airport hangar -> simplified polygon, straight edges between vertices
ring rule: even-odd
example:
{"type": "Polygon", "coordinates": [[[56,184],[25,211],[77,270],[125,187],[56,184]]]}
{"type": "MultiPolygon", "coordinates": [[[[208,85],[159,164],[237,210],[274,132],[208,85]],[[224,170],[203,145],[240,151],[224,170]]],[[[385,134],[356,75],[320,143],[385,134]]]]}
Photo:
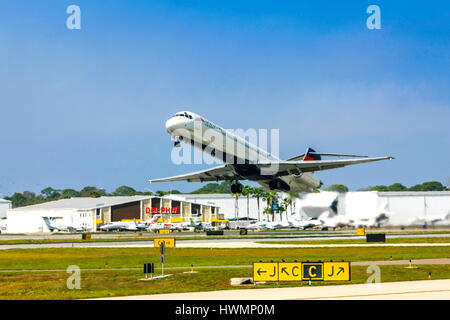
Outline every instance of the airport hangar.
{"type": "MultiPolygon", "coordinates": [[[[43,216],[63,218],[63,224],[82,226],[95,232],[99,226],[115,221],[134,220],[148,221],[155,212],[147,211],[154,208],[178,208],[178,213],[162,213],[164,222],[188,222],[190,218],[201,212],[203,222],[221,223],[236,217],[236,197],[229,194],[175,194],[162,197],[150,196],[115,197],[85,198],[73,198],[13,209],[7,210],[7,232],[11,233],[34,232],[49,232],[42,218],[43,216]]],[[[350,219],[369,219],[384,214],[390,217],[385,226],[412,226],[414,218],[421,216],[428,216],[445,215],[450,213],[450,191],[412,192],[390,192],[362,191],[342,193],[324,191],[319,193],[308,193],[293,201],[292,210],[298,218],[316,218],[326,210],[333,214],[345,215],[350,219]]],[[[258,204],[256,198],[248,198],[249,218],[258,219],[258,204]]],[[[247,197],[241,195],[238,199],[238,217],[247,217],[247,197]]],[[[262,212],[267,204],[260,198],[260,220],[268,219],[262,212]]],[[[450,225],[450,220],[446,220],[436,225],[450,225]]],[[[279,221],[279,215],[275,214],[275,219],[279,221]]]]}
{"type": "MultiPolygon", "coordinates": [[[[381,215],[386,215],[389,219],[384,225],[389,226],[405,226],[412,225],[415,218],[422,216],[444,216],[450,213],[450,191],[430,191],[424,192],[420,191],[414,192],[407,191],[395,192],[359,191],[342,193],[322,191],[318,193],[310,193],[304,194],[292,200],[292,206],[288,206],[288,213],[295,212],[297,219],[317,218],[327,210],[331,215],[337,214],[344,215],[353,220],[375,218],[381,215]]],[[[220,207],[220,211],[226,219],[236,218],[236,197],[230,194],[180,194],[171,196],[176,200],[189,201],[220,207]]],[[[247,196],[238,196],[238,217],[247,217],[247,206],[250,218],[258,219],[258,207],[257,198],[251,197],[247,200],[247,196]]],[[[260,220],[268,219],[262,212],[267,205],[260,197],[260,220]]],[[[450,220],[446,220],[435,225],[450,225],[450,220]]],[[[275,220],[279,220],[279,215],[275,214],[275,220]]],[[[283,212],[283,219],[287,216],[283,212]]]]}
{"type": "Polygon", "coordinates": [[[12,208],[12,202],[8,200],[0,198],[0,219],[5,218],[6,216],[7,211],[12,208]]]}
{"type": "Polygon", "coordinates": [[[81,227],[95,233],[101,225],[119,221],[149,221],[154,214],[162,214],[161,222],[189,222],[191,217],[194,218],[201,213],[203,222],[219,223],[224,221],[217,206],[175,199],[168,197],[146,196],[116,196],[108,197],[104,196],[96,198],[76,197],[7,210],[7,233],[27,233],[50,232],[42,217],[59,218],[58,224],[81,227]]]}

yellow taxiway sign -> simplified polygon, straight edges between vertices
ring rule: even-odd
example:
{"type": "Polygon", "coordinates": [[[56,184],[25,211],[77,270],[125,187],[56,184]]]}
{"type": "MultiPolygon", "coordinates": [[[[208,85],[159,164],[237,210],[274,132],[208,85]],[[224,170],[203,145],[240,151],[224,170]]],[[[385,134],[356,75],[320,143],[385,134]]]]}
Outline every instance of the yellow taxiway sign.
{"type": "Polygon", "coordinates": [[[283,263],[279,263],[279,281],[300,281],[301,279],[301,271],[302,263],[300,262],[281,262],[283,263]]]}
{"type": "Polygon", "coordinates": [[[351,277],[351,271],[350,262],[324,262],[324,280],[327,281],[350,281],[351,277]]]}
{"type": "Polygon", "coordinates": [[[303,262],[302,265],[302,280],[324,280],[323,271],[323,263],[321,262],[303,262]]]}
{"type": "Polygon", "coordinates": [[[253,263],[253,280],[256,281],[278,281],[278,269],[279,271],[278,263],[268,262],[259,262],[257,263],[253,263]]]}
{"type": "Polygon", "coordinates": [[[171,248],[175,247],[176,243],[175,238],[160,238],[158,239],[154,239],[154,246],[155,248],[159,248],[162,242],[164,242],[166,248],[173,247],[171,248]]]}

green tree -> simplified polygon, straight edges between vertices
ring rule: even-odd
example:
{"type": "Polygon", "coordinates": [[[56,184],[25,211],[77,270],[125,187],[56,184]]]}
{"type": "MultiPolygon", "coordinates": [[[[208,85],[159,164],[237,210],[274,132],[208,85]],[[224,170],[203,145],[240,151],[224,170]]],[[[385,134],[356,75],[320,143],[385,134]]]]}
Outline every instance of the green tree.
{"type": "Polygon", "coordinates": [[[221,183],[209,183],[202,187],[190,193],[193,194],[206,194],[227,193],[231,193],[231,185],[232,183],[228,181],[224,181],[221,183]]]}
{"type": "Polygon", "coordinates": [[[61,194],[60,198],[62,199],[66,199],[74,197],[79,197],[80,195],[81,194],[77,191],[73,189],[65,189],[61,191],[61,194]]]}
{"type": "Polygon", "coordinates": [[[342,193],[348,192],[349,190],[347,186],[340,184],[333,184],[324,189],[327,191],[330,191],[342,193]]]}
{"type": "Polygon", "coordinates": [[[80,192],[80,197],[95,197],[106,196],[106,191],[103,189],[99,189],[93,186],[85,186],[80,192]]]}
{"type": "Polygon", "coordinates": [[[50,187],[48,187],[42,190],[41,189],[41,193],[45,198],[45,200],[49,201],[58,199],[59,198],[61,194],[60,194],[59,190],[54,189],[50,187]]]}
{"type": "Polygon", "coordinates": [[[373,187],[372,187],[368,190],[372,191],[385,192],[389,191],[389,188],[386,186],[382,185],[378,185],[373,187]]]}
{"type": "Polygon", "coordinates": [[[289,205],[291,208],[289,209],[291,209],[289,213],[292,213],[292,198],[288,196],[287,197],[283,199],[283,203],[282,203],[285,209],[286,213],[286,222],[288,219],[288,209],[289,205]]]}
{"type": "Polygon", "coordinates": [[[35,198],[36,196],[34,192],[28,191],[24,191],[23,194],[24,197],[26,198],[27,202],[32,202],[35,198]]]}
{"type": "Polygon", "coordinates": [[[274,200],[277,196],[276,192],[271,191],[267,191],[264,193],[263,200],[264,201],[266,201],[267,205],[268,209],[269,208],[268,212],[272,217],[272,221],[274,221],[274,213],[272,209],[272,204],[274,200]]]}
{"type": "Polygon", "coordinates": [[[16,192],[11,196],[10,201],[12,201],[13,208],[14,207],[19,207],[25,205],[27,199],[22,193],[18,193],[16,192]]]}
{"type": "Polygon", "coordinates": [[[258,214],[258,221],[260,221],[260,200],[263,196],[265,192],[266,191],[262,188],[258,187],[254,188],[253,189],[253,196],[257,198],[258,214]]]}
{"type": "Polygon", "coordinates": [[[239,196],[242,194],[238,193],[232,193],[231,191],[231,187],[230,190],[231,195],[235,196],[235,217],[236,219],[239,218],[239,204],[238,199],[239,201],[239,196]]]}
{"type": "Polygon", "coordinates": [[[252,187],[247,185],[243,188],[242,193],[242,195],[247,197],[247,222],[249,219],[249,199],[252,194],[252,187]]]}
{"type": "Polygon", "coordinates": [[[161,197],[165,195],[168,195],[169,193],[165,191],[161,190],[157,190],[156,192],[156,196],[161,197]]]}
{"type": "Polygon", "coordinates": [[[408,189],[405,186],[399,183],[395,183],[393,184],[388,187],[388,191],[394,192],[399,191],[405,191],[408,189]]]}
{"type": "Polygon", "coordinates": [[[137,192],[134,188],[124,185],[115,189],[113,195],[118,196],[132,196],[137,194],[137,192]]]}
{"type": "Polygon", "coordinates": [[[282,222],[282,214],[285,213],[286,213],[286,220],[287,218],[287,207],[284,202],[284,201],[280,204],[279,209],[280,222],[281,220],[282,222]]]}
{"type": "Polygon", "coordinates": [[[445,191],[446,189],[446,187],[441,183],[437,181],[428,181],[430,182],[425,182],[421,184],[416,185],[408,189],[410,191],[445,191]]]}

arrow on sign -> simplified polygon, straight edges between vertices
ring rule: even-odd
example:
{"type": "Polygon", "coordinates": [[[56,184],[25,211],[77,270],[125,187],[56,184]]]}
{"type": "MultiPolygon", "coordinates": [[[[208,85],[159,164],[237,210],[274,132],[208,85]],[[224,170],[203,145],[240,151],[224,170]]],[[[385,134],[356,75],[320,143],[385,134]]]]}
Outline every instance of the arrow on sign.
{"type": "Polygon", "coordinates": [[[339,270],[336,275],[340,275],[339,274],[344,272],[344,268],[342,267],[340,267],[339,270]]]}
{"type": "Polygon", "coordinates": [[[287,275],[289,276],[289,273],[286,271],[286,267],[284,267],[281,269],[281,273],[283,273],[283,272],[287,275]]]}
{"type": "Polygon", "coordinates": [[[257,271],[258,275],[261,275],[261,273],[265,273],[268,271],[263,271],[259,268],[257,271]]]}

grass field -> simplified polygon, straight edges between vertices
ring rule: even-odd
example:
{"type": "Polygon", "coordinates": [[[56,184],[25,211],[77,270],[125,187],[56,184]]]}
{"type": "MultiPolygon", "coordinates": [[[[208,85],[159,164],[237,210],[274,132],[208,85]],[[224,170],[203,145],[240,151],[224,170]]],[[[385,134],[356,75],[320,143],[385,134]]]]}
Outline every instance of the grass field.
{"type": "MultiPolygon", "coordinates": [[[[66,272],[10,273],[0,273],[0,299],[69,299],[92,298],[165,293],[225,290],[230,289],[284,287],[300,286],[300,282],[270,283],[254,286],[253,285],[234,287],[230,286],[230,277],[252,277],[252,268],[221,268],[219,269],[202,269],[197,273],[187,274],[180,271],[170,272],[174,276],[162,279],[150,281],[138,281],[145,276],[139,271],[134,270],[114,271],[81,271],[80,278],[81,289],[68,289],[66,283],[69,276],[66,272]]],[[[403,266],[380,266],[382,282],[405,280],[428,280],[428,272],[432,272],[432,279],[442,279],[450,277],[450,271],[447,265],[427,265],[412,269],[408,269],[403,266]]],[[[367,274],[367,267],[354,266],[352,270],[352,283],[365,283],[370,274],[367,274]]],[[[339,283],[313,282],[312,285],[343,284],[339,283]]],[[[305,282],[303,286],[309,285],[305,282]]]]}
{"type": "MultiPolygon", "coordinates": [[[[304,261],[331,260],[362,261],[389,260],[391,256],[393,260],[436,258],[450,258],[450,247],[347,247],[345,248],[284,248],[226,249],[176,248],[166,248],[166,266],[171,267],[204,266],[247,265],[259,260],[268,261],[295,260],[304,261]]],[[[65,269],[70,265],[78,265],[81,269],[94,268],[129,268],[140,267],[145,263],[159,263],[160,252],[158,248],[50,248],[46,249],[17,249],[0,251],[0,270],[34,270],[65,269]]]]}
{"type": "MultiPolygon", "coordinates": [[[[125,241],[151,241],[156,238],[167,237],[174,237],[178,239],[190,240],[209,239],[246,239],[250,238],[255,239],[261,238],[263,240],[269,238],[301,236],[315,237],[332,235],[337,236],[346,236],[344,235],[356,236],[356,230],[351,229],[339,231],[329,231],[325,232],[316,230],[276,230],[276,234],[272,234],[273,231],[267,230],[256,233],[250,230],[247,236],[240,236],[237,231],[225,231],[224,236],[207,236],[203,233],[187,235],[183,232],[182,233],[158,234],[150,232],[124,233],[92,233],[92,238],[89,240],[81,240],[82,235],[79,233],[69,234],[71,233],[53,233],[45,235],[37,235],[33,238],[11,239],[5,238],[0,235],[0,244],[17,244],[50,243],[72,243],[125,241]]],[[[414,234],[418,235],[435,234],[450,234],[450,229],[436,229],[400,230],[377,229],[375,230],[366,230],[367,233],[385,233],[388,235],[410,235],[414,234]]],[[[7,237],[21,236],[20,234],[16,235],[8,234],[7,237]]]]}
{"type": "MultiPolygon", "coordinates": [[[[68,299],[179,292],[218,290],[233,289],[229,283],[231,277],[252,277],[252,269],[243,267],[225,267],[248,265],[258,261],[291,261],[295,260],[302,261],[332,260],[359,261],[390,260],[436,258],[450,258],[450,251],[448,247],[352,247],[350,248],[297,248],[211,249],[167,248],[165,268],[180,267],[188,268],[192,263],[194,267],[205,266],[226,266],[218,268],[197,268],[198,273],[190,274],[183,273],[187,269],[166,269],[166,273],[170,272],[173,277],[152,281],[138,281],[143,275],[143,264],[153,262],[160,274],[159,249],[155,248],[75,248],[13,249],[0,251],[0,299],[68,299]],[[65,272],[69,265],[78,265],[81,269],[81,290],[69,290],[65,284],[70,275],[65,272]]],[[[421,280],[428,278],[428,272],[432,272],[433,279],[450,278],[450,268],[446,265],[420,265],[414,269],[407,269],[403,266],[380,266],[382,271],[382,281],[421,280]]],[[[352,283],[364,283],[369,275],[366,273],[367,267],[352,266],[352,283]]],[[[270,284],[255,287],[271,287],[298,286],[299,283],[270,284]]],[[[334,284],[317,282],[312,285],[334,284]]]]}
{"type": "MultiPolygon", "coordinates": [[[[304,241],[300,240],[296,241],[286,241],[282,240],[276,241],[257,241],[257,243],[274,244],[335,244],[367,244],[366,239],[347,239],[341,240],[338,239],[334,240],[314,240],[312,241],[308,240],[304,241]]],[[[404,243],[450,243],[450,237],[424,237],[422,238],[386,238],[386,243],[393,243],[397,244],[404,243]]]]}

